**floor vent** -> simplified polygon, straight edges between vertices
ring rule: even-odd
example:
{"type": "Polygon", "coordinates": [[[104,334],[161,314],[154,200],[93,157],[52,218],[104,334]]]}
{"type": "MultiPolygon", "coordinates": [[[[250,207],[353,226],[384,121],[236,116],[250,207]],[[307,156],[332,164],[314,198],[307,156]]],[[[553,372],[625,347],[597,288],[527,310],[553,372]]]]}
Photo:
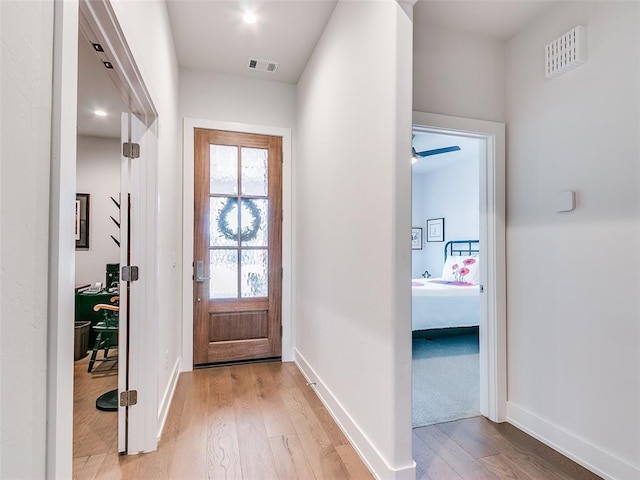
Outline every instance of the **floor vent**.
{"type": "Polygon", "coordinates": [[[253,58],[249,57],[247,63],[247,68],[254,70],[271,73],[275,72],[278,67],[279,63],[273,61],[253,58]]]}

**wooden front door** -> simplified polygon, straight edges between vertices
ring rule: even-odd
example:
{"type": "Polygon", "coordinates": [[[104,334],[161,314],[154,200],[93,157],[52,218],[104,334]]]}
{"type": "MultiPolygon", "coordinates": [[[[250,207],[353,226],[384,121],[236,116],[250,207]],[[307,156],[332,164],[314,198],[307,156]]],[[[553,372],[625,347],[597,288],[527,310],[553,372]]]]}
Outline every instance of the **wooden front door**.
{"type": "Polygon", "coordinates": [[[276,357],[281,356],[282,208],[282,141],[280,137],[201,129],[195,129],[194,276],[194,365],[276,357]]]}

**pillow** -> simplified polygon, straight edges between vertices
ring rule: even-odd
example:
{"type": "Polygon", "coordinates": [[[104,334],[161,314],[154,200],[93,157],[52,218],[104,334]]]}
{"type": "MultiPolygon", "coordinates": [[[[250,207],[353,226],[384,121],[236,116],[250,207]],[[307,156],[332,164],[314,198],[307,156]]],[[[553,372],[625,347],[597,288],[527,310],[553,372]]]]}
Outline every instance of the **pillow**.
{"type": "Polygon", "coordinates": [[[448,257],[444,265],[442,275],[443,280],[474,284],[479,284],[479,259],[477,255],[472,256],[452,256],[448,257]]]}

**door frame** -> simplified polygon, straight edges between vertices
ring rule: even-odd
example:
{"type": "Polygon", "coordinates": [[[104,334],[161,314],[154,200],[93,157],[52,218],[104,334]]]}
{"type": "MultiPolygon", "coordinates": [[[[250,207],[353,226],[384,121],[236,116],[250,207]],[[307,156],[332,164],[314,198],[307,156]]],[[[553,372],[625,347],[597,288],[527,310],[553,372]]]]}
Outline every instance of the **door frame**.
{"type": "MultiPolygon", "coordinates": [[[[157,114],[132,55],[129,50],[109,1],[70,0],[54,3],[54,20],[52,108],[50,207],[48,282],[49,310],[47,342],[47,393],[46,478],[71,478],[73,450],[73,360],[74,308],[75,245],[73,238],[73,202],[76,192],[76,125],[78,52],[77,45],[81,5],[84,12],[87,6],[92,9],[94,26],[103,37],[116,66],[113,78],[122,92],[129,93],[132,104],[129,109],[137,107],[155,118],[157,114]]],[[[157,444],[157,410],[142,402],[140,409],[139,439],[146,443],[145,450],[155,449],[157,444]]],[[[156,348],[152,341],[131,338],[132,349],[137,350],[137,357],[146,359],[144,379],[150,383],[157,382],[157,363],[152,359],[156,348]]],[[[147,146],[148,160],[152,166],[157,164],[157,137],[152,134],[147,146]]],[[[155,245],[158,236],[148,228],[139,232],[139,241],[144,245],[155,245]]],[[[144,310],[148,308],[156,289],[156,274],[145,288],[147,297],[140,307],[144,310]]],[[[149,205],[157,205],[157,196],[153,187],[147,191],[149,205]]],[[[155,168],[154,173],[144,180],[152,187],[156,185],[155,168]]],[[[133,360],[130,366],[135,371],[138,366],[133,360]]],[[[156,402],[155,389],[149,389],[156,402]]]]}
{"type": "Polygon", "coordinates": [[[294,293],[293,289],[292,192],[292,133],[290,128],[277,127],[184,117],[183,122],[183,296],[182,307],[183,315],[182,356],[181,371],[193,371],[193,348],[194,310],[193,306],[194,214],[194,129],[198,128],[282,137],[283,160],[282,173],[282,205],[283,209],[282,230],[282,266],[283,270],[282,287],[282,361],[293,361],[293,343],[295,336],[295,326],[292,319],[294,293]]]}
{"type": "Polygon", "coordinates": [[[480,241],[484,248],[482,255],[485,268],[481,269],[481,284],[485,286],[485,292],[481,299],[481,322],[479,339],[480,349],[480,413],[495,422],[506,422],[507,390],[506,323],[506,261],[505,238],[505,124],[495,122],[419,112],[413,112],[413,129],[420,131],[471,137],[479,139],[482,144],[480,155],[480,241]]]}

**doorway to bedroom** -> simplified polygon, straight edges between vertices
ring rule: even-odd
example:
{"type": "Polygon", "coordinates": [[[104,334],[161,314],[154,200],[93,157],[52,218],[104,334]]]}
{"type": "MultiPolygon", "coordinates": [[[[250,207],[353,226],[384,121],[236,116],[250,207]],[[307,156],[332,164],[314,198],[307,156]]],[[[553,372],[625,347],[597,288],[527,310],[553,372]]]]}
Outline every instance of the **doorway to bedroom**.
{"type": "MultiPolygon", "coordinates": [[[[450,330],[457,327],[450,324],[442,333],[469,334],[467,347],[473,348],[473,336],[477,335],[478,367],[479,387],[479,414],[495,422],[506,421],[506,308],[505,197],[505,125],[501,123],[420,112],[413,112],[413,135],[425,133],[444,135],[448,145],[423,146],[415,144],[416,153],[432,150],[450,153],[462,151],[463,145],[451,142],[466,139],[477,140],[477,191],[458,167],[449,178],[440,178],[433,187],[437,195],[439,189],[453,192],[451,203],[465,203],[464,193],[471,189],[478,200],[477,220],[478,224],[477,238],[465,238],[446,253],[449,263],[445,261],[444,246],[456,235],[470,235],[475,232],[456,229],[445,215],[455,215],[454,211],[443,210],[444,213],[434,214],[414,199],[415,226],[424,230],[414,230],[413,242],[415,250],[423,250],[423,256],[415,255],[416,262],[413,266],[414,282],[422,284],[438,283],[428,281],[439,275],[445,277],[443,286],[455,287],[451,282],[468,284],[465,289],[477,288],[478,292],[479,316],[478,326],[465,331],[450,330]],[[440,244],[430,261],[425,246],[440,244]]],[[[414,422],[421,408],[425,406],[416,392],[418,368],[414,368],[414,422]]],[[[420,306],[412,303],[412,321],[418,322],[412,330],[433,330],[420,324],[420,306]]],[[[456,403],[454,392],[443,392],[431,387],[429,391],[444,398],[444,403],[456,403]]],[[[420,438],[420,433],[430,431],[433,427],[414,428],[414,439],[420,438]]],[[[411,287],[419,304],[423,285],[411,287]]],[[[439,153],[418,155],[423,158],[438,157],[439,153]]],[[[419,181],[418,177],[414,181],[414,194],[418,193],[419,181]]],[[[441,334],[440,340],[445,343],[451,339],[441,334]]],[[[427,334],[432,340],[417,340],[435,342],[432,331],[427,334]]],[[[474,301],[472,296],[465,294],[468,301],[474,301]]],[[[452,379],[445,375],[448,384],[452,383],[452,379]]],[[[455,303],[464,303],[461,296],[455,303]]],[[[468,149],[476,149],[470,143],[468,149]]],[[[445,421],[441,418],[432,421],[445,421]]]]}
{"type": "Polygon", "coordinates": [[[455,134],[415,130],[413,134],[412,183],[412,337],[413,406],[412,425],[416,428],[480,415],[480,376],[479,359],[480,291],[479,263],[480,257],[480,152],[482,145],[479,139],[455,134]]]}

